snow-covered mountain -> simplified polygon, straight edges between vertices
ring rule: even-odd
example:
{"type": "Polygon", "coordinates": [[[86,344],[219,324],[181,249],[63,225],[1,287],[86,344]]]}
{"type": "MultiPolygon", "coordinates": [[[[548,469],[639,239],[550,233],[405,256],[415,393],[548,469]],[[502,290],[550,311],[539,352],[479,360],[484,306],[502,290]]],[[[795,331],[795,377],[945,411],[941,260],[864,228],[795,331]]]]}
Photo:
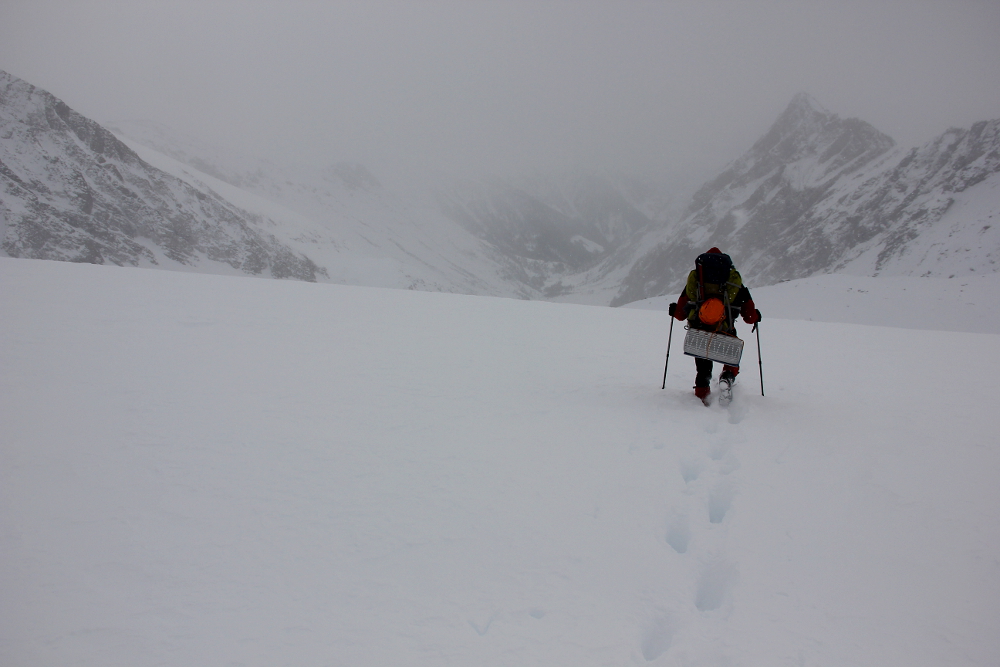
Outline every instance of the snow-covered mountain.
{"type": "MultiPolygon", "coordinates": [[[[526,298],[555,298],[578,293],[577,284],[593,282],[592,269],[610,256],[619,254],[625,263],[632,254],[620,252],[656,223],[663,223],[680,210],[676,194],[655,180],[596,171],[499,178],[466,179],[437,185],[432,192],[396,195],[360,164],[339,164],[323,169],[284,165],[248,156],[183,135],[149,121],[114,122],[109,127],[136,148],[147,146],[184,164],[316,220],[332,218],[346,220],[343,229],[364,225],[364,238],[387,253],[398,252],[398,245],[436,265],[460,262],[465,251],[449,252],[449,241],[442,237],[433,245],[439,256],[427,258],[421,237],[405,238],[405,225],[386,225],[386,221],[399,221],[416,216],[444,227],[459,225],[465,234],[448,228],[451,239],[470,235],[480,243],[480,251],[501,265],[500,280],[515,286],[491,290],[483,285],[467,285],[465,290],[477,294],[504,293],[504,288],[526,298]]],[[[598,297],[606,304],[611,295],[598,297]]]]}
{"type": "Polygon", "coordinates": [[[0,72],[0,236],[3,254],[19,257],[142,266],[214,273],[233,273],[402,288],[535,298],[540,295],[517,278],[517,269],[503,255],[440,213],[432,202],[407,201],[383,189],[377,178],[359,164],[335,164],[323,169],[290,169],[221,152],[222,159],[209,159],[183,142],[167,141],[164,129],[145,125],[142,143],[117,135],[74,111],[54,96],[8,74],[0,72]]]}
{"type": "Polygon", "coordinates": [[[105,128],[73,111],[55,96],[0,71],[0,246],[5,254],[16,257],[139,266],[196,266],[203,263],[248,274],[313,281],[326,274],[324,269],[277,237],[267,227],[268,221],[250,215],[207,188],[197,188],[149,165],[105,128]]]}
{"type": "Polygon", "coordinates": [[[327,269],[329,280],[336,283],[537,299],[539,293],[523,283],[506,257],[444,216],[429,201],[402,197],[387,189],[362,165],[341,163],[322,168],[286,166],[224,152],[201,150],[200,154],[212,156],[198,161],[228,179],[224,181],[148,147],[144,140],[121,135],[145,160],[199,187],[210,188],[246,209],[272,221],[275,228],[282,231],[289,243],[327,269]]]}
{"type": "Polygon", "coordinates": [[[859,119],[844,119],[824,109],[807,94],[798,94],[768,132],[745,154],[697,192],[682,219],[655,231],[644,241],[645,251],[635,262],[612,304],[617,305],[678,290],[696,255],[714,245],[731,254],[746,279],[753,284],[766,284],[828,272],[849,271],[867,274],[946,275],[993,271],[1000,246],[1000,234],[991,221],[1000,213],[1000,121],[980,122],[969,130],[951,130],[924,146],[907,152],[895,149],[893,140],[859,119]]]}
{"type": "Polygon", "coordinates": [[[648,231],[656,223],[668,218],[673,201],[666,190],[648,182],[609,173],[580,173],[460,182],[438,191],[437,198],[442,211],[478,237],[487,241],[519,265],[527,282],[550,298],[574,292],[573,283],[648,231]]]}
{"type": "Polygon", "coordinates": [[[864,239],[843,256],[831,270],[872,275],[905,275],[938,276],[996,273],[1000,256],[1000,164],[1000,120],[977,123],[969,129],[952,129],[928,144],[909,152],[898,164],[867,181],[848,198],[827,209],[817,206],[808,220],[833,229],[838,235],[864,239]]]}
{"type": "Polygon", "coordinates": [[[0,77],[0,252],[13,256],[316,280],[349,284],[618,305],[677,291],[695,256],[715,244],[733,256],[749,285],[761,285],[823,273],[942,276],[995,272],[1000,238],[1000,121],[982,122],[967,130],[953,130],[911,152],[896,148],[892,139],[859,119],[841,119],[804,94],[797,95],[767,133],[749,151],[698,190],[685,209],[677,192],[659,181],[598,172],[460,181],[420,193],[395,191],[361,164],[334,161],[322,168],[280,164],[210,145],[149,122],[121,122],[107,129],[77,114],[55,97],[5,73],[0,77]]]}

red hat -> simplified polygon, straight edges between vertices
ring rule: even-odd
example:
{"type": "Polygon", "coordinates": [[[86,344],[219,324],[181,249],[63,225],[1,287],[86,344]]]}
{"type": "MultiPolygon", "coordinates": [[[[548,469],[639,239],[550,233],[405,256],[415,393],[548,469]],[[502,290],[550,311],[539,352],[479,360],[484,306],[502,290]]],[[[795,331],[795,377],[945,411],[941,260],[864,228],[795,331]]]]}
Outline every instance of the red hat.
{"type": "Polygon", "coordinates": [[[713,247],[707,251],[707,253],[722,254],[720,249],[716,247],[713,247]]]}

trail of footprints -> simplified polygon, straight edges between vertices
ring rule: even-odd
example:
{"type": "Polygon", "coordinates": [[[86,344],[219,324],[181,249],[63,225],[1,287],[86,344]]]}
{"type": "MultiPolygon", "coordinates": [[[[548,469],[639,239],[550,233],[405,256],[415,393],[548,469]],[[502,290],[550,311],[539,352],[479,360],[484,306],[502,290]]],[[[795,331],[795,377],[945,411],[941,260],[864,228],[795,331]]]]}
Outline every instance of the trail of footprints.
{"type": "Polygon", "coordinates": [[[724,606],[737,580],[737,566],[725,558],[725,529],[723,525],[732,508],[737,486],[731,474],[739,469],[739,462],[732,452],[733,440],[717,421],[712,421],[706,428],[708,437],[705,443],[695,447],[689,456],[682,460],[678,471],[685,484],[683,499],[669,511],[665,520],[664,540],[667,546],[687,561],[690,568],[697,572],[697,585],[691,593],[693,599],[668,601],[669,611],[663,608],[641,634],[640,647],[643,657],[648,661],[656,660],[671,648],[679,631],[688,624],[688,617],[716,611],[724,606]]]}

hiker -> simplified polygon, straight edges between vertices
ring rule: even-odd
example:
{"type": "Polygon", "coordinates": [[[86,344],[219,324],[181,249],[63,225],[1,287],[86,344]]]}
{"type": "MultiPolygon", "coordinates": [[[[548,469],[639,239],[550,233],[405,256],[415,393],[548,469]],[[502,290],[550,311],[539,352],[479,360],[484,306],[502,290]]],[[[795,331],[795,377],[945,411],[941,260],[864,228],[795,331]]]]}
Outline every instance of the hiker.
{"type": "MultiPolygon", "coordinates": [[[[756,309],[752,298],[739,273],[734,267],[730,257],[714,247],[696,259],[696,268],[689,273],[686,286],[676,303],[670,303],[668,313],[679,321],[687,320],[690,328],[736,336],[734,320],[738,314],[747,324],[754,324],[761,320],[760,311],[756,309]]],[[[707,404],[710,393],[710,384],[713,372],[713,362],[707,359],[695,357],[696,375],[694,394],[707,404]]],[[[729,396],[740,367],[724,364],[719,380],[719,387],[724,396],[729,396]]]]}

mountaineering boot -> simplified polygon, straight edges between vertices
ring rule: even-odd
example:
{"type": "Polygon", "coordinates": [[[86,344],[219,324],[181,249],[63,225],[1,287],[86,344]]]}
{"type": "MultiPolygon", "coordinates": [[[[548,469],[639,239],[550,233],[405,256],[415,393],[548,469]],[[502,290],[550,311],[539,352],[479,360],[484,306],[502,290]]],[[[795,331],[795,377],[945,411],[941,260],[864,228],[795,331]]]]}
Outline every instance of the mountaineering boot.
{"type": "Polygon", "coordinates": [[[719,378],[720,403],[725,404],[729,403],[732,399],[732,388],[738,369],[726,365],[719,378]]]}
{"type": "Polygon", "coordinates": [[[709,405],[710,387],[704,387],[694,386],[694,392],[697,397],[702,400],[705,405],[709,405]]]}

